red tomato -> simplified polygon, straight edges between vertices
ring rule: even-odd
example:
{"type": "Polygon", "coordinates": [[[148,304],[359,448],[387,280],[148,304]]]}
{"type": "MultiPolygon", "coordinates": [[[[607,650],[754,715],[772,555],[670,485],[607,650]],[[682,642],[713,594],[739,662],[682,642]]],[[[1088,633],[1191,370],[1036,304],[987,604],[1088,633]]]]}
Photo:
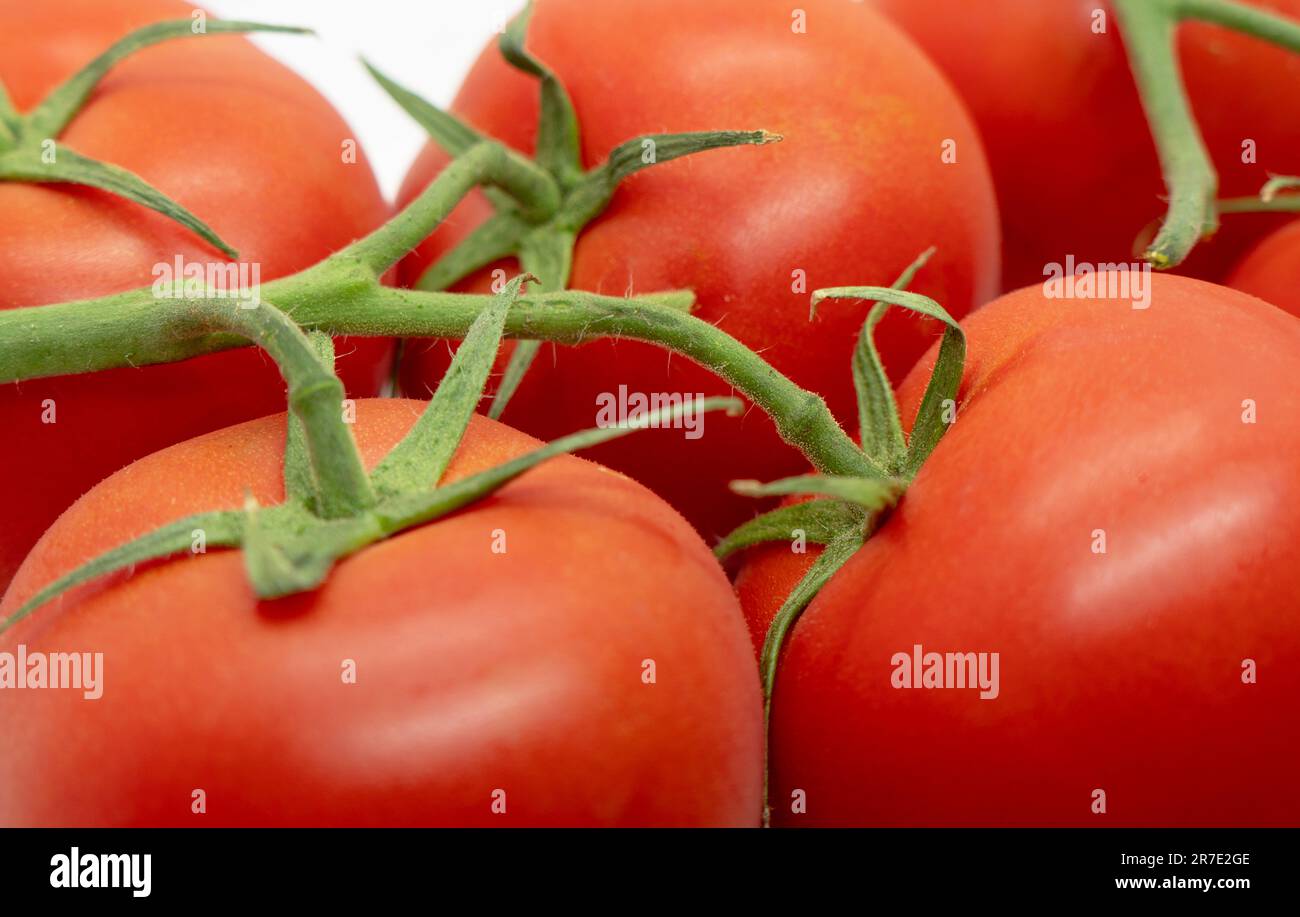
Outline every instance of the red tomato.
{"type": "MultiPolygon", "coordinates": [[[[263,281],[303,269],[380,224],[389,212],[363,154],[350,165],[341,156],[351,130],[313,88],[240,37],[211,36],[176,40],[145,51],[114,68],[61,138],[78,152],[133,171],[209,223],[248,262],[259,264],[263,281]]],[[[9,439],[0,464],[0,501],[7,509],[0,544],[0,589],[44,529],[88,487],[136,458],[204,432],[283,409],[284,389],[275,366],[259,352],[251,350],[164,366],[34,381],[0,387],[0,424],[9,439]]],[[[16,308],[105,295],[152,284],[157,263],[223,261],[223,255],[180,226],[151,211],[96,190],[0,182],[0,308],[16,308]]],[[[54,87],[129,31],[154,21],[191,17],[192,5],[171,0],[0,0],[0,75],[21,112],[30,109],[54,87]]],[[[386,341],[342,343],[339,369],[353,393],[376,393],[390,354],[386,341]]]]}
{"type": "Polygon", "coordinates": [[[1230,276],[1228,283],[1232,287],[1259,297],[1295,315],[1300,315],[1300,221],[1292,221],[1268,236],[1250,251],[1230,276]]]}
{"type": "MultiPolygon", "coordinates": [[[[1046,263],[1063,263],[1067,255],[1094,263],[1130,261],[1138,233],[1164,212],[1165,186],[1113,13],[1105,0],[872,0],[907,30],[954,82],[977,121],[994,174],[1003,220],[1005,290],[1042,281],[1046,263]],[[1093,32],[1096,10],[1106,11],[1106,34],[1093,32]]],[[[1300,103],[1276,89],[1300,79],[1300,57],[1235,32],[1196,23],[1184,25],[1178,49],[1193,107],[1220,176],[1222,196],[1254,196],[1272,173],[1293,174],[1300,170],[1300,103]],[[1254,141],[1257,162],[1243,162],[1243,142],[1254,141]]],[[[1247,247],[1279,223],[1275,216],[1229,216],[1216,239],[1197,248],[1183,272],[1219,280],[1247,247]]],[[[1300,0],[1246,0],[1250,4],[1300,18],[1300,0]]]]}
{"type": "MultiPolygon", "coordinates": [[[[856,416],[848,361],[864,312],[850,307],[826,308],[810,325],[807,299],[814,288],[847,283],[889,283],[930,244],[939,252],[915,286],[959,315],[994,295],[998,244],[994,199],[980,143],[953,92],[912,44],[871,11],[843,0],[813,0],[793,6],[780,0],[602,0],[540,0],[532,21],[528,47],[563,78],[581,119],[584,163],[595,167],[615,145],[644,133],[718,129],[765,129],[782,134],[785,142],[760,149],[714,151],[653,168],[632,179],[578,241],[571,286],[610,294],[692,288],[699,296],[698,316],[731,332],[805,387],[823,394],[841,419],[856,416]],[[947,139],[956,141],[956,164],[941,161],[947,139]],[[806,33],[795,32],[799,10],[806,14],[806,33]]],[[[768,419],[753,411],[742,425],[716,425],[697,441],[668,436],[602,446],[592,457],[653,487],[707,534],[721,534],[750,515],[753,504],[728,493],[727,482],[736,477],[771,478],[802,467],[798,453],[780,444],[768,419]]],[[[604,341],[577,348],[545,349],[504,418],[542,439],[592,425],[601,393],[728,393],[714,375],[650,345],[604,341]]],[[[511,70],[494,47],[482,54],[452,108],[484,131],[526,152],[534,147],[538,83],[511,70]]],[[[940,331],[931,323],[898,315],[882,329],[887,366],[899,379],[940,331]]],[[[437,256],[465,237],[488,214],[486,201],[476,195],[408,262],[404,278],[413,283],[437,256]]],[[[414,344],[403,380],[410,393],[425,395],[447,365],[446,345],[414,344]]],[[[448,160],[432,146],[416,162],[398,199],[406,202],[426,186],[448,160]]],[[[486,272],[465,285],[467,289],[486,290],[486,272]]]]}
{"type": "MultiPolygon", "coordinates": [[[[1136,312],[1127,300],[1046,300],[1040,286],[1005,296],[966,321],[971,351],[956,421],[878,534],[836,574],[793,627],[777,677],[772,722],[772,806],[778,823],[881,825],[1295,825],[1300,819],[1300,634],[1296,614],[1300,607],[1300,426],[1300,321],[1249,296],[1186,278],[1156,275],[1151,309],[1136,312]],[[986,701],[973,689],[895,688],[894,656],[920,645],[926,653],[999,653],[999,694],[986,701]],[[793,791],[806,792],[806,815],[790,812],[793,791]],[[1092,814],[1095,790],[1105,791],[1106,814],[1092,814]],[[1246,659],[1257,665],[1257,683],[1244,683],[1246,659]],[[1253,403],[1256,423],[1242,422],[1253,403]]],[[[781,545],[754,554],[737,585],[756,636],[810,562],[781,545]]],[[[905,418],[915,412],[934,354],[915,369],[899,392],[905,418]]]]}
{"type": "MultiPolygon", "coordinates": [[[[636,483],[581,459],[552,460],[470,509],[371,547],[343,562],[318,593],[263,604],[253,598],[238,553],[216,552],[148,566],[129,578],[118,576],[35,613],[0,641],[4,652],[103,652],[104,689],[99,701],[61,690],[1,691],[0,825],[752,825],[759,819],[762,765],[761,710],[757,677],[736,600],[707,548],[679,515],[636,483]],[[191,814],[193,790],[206,792],[207,815],[191,814]],[[341,681],[344,660],[355,662],[356,684],[341,681]],[[491,811],[497,790],[505,791],[505,814],[491,811]]],[[[56,523],[27,560],[0,607],[2,615],[46,582],[112,545],[193,512],[241,506],[247,489],[266,505],[282,501],[283,416],[226,429],[147,457],[92,490],[56,523]]],[[[476,419],[448,473],[453,481],[530,451],[539,443],[500,424],[476,419]]],[[[407,431],[423,405],[392,400],[360,402],[356,433],[366,464],[372,467],[407,431]]]]}

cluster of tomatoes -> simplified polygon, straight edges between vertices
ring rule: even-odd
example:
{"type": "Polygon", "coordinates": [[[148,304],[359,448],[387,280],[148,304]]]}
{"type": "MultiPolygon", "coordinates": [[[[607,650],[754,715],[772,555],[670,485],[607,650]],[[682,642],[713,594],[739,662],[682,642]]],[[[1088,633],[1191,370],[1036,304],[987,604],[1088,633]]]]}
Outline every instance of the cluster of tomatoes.
{"type": "MultiPolygon", "coordinates": [[[[1235,215],[1178,271],[1149,277],[1149,304],[1111,295],[1063,299],[1042,288],[1052,264],[1131,262],[1135,236],[1163,211],[1164,184],[1117,24],[1104,0],[537,0],[528,48],[559,74],[576,106],[587,167],[628,138],[652,132],[763,128],[784,141],[664,164],[631,180],[578,239],[570,286],[608,293],[693,289],[700,319],[719,325],[825,401],[846,427],[857,414],[850,362],[865,313],[847,302],[807,308],[816,288],[888,283],[924,249],[938,250],[911,286],[962,319],[970,350],[951,428],[871,539],[824,587],[790,633],[767,723],[754,651],[819,550],[777,541],[725,572],[706,545],[755,513],[727,482],[799,475],[806,465],[759,412],[711,424],[699,440],[660,430],[550,462],[466,511],[375,545],[345,561],[316,593],[258,602],[233,551],[161,562],[84,587],[2,635],[0,648],[105,653],[104,696],[0,691],[0,824],[758,825],[766,802],[777,825],[1296,824],[1300,812],[1300,322],[1300,224],[1275,215],[1235,215]],[[916,647],[1000,658],[997,697],[952,687],[900,691],[891,659],[916,647]]],[[[253,348],[169,365],[15,383],[2,389],[0,617],[55,578],[113,546],[192,513],[283,500],[284,390],[270,361],[253,348]]],[[[349,129],[315,90],[237,36],[153,47],[113,70],[63,136],[78,152],[132,170],[200,216],[273,279],[316,263],[393,215],[365,162],[338,156],[349,129]]],[[[94,189],[0,183],[0,309],[19,309],[148,286],[155,263],[213,258],[204,243],[164,217],[94,189]]],[[[1226,196],[1253,196],[1272,174],[1300,174],[1299,57],[1218,27],[1183,25],[1178,44],[1190,98],[1226,196]]],[[[710,372],[648,344],[608,340],[544,350],[502,417],[473,423],[448,474],[462,478],[585,426],[608,391],[729,393],[710,372]]],[[[0,0],[0,77],[20,112],[129,29],[190,13],[181,0],[0,0]]],[[[339,341],[338,370],[359,406],[354,433],[366,464],[376,464],[420,416],[417,402],[376,398],[392,370],[392,341],[339,341]]],[[[490,48],[468,74],[452,111],[526,154],[536,139],[538,90],[490,48]]],[[[905,420],[915,413],[936,358],[937,323],[891,312],[875,337],[905,420]]],[[[410,285],[493,212],[477,191],[401,266],[395,282],[410,285]]],[[[408,341],[399,370],[402,390],[424,397],[448,367],[446,342],[408,341]]],[[[413,165],[395,206],[407,205],[449,161],[433,143],[413,165]]],[[[1250,1],[1300,19],[1300,0],[1250,1]]],[[[501,262],[460,286],[486,293],[501,262]]]]}

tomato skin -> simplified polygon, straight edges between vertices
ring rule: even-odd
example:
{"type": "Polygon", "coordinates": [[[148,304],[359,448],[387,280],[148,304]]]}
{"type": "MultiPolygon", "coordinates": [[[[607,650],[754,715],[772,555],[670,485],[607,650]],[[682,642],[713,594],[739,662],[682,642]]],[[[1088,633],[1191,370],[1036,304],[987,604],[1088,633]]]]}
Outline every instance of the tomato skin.
{"type": "Polygon", "coordinates": [[[1227,281],[1228,285],[1265,300],[1294,315],[1300,316],[1300,221],[1292,221],[1266,237],[1242,259],[1227,281]]]}
{"type": "MultiPolygon", "coordinates": [[[[1003,289],[1042,281],[1044,264],[1064,262],[1066,255],[1094,263],[1131,261],[1138,233],[1164,213],[1166,190],[1111,4],[1098,0],[873,0],[873,5],[896,21],[926,50],[957,87],[980,128],[998,190],[1004,240],[1003,289]],[[1093,33],[1094,10],[1107,11],[1107,34],[1093,33]]],[[[1276,87],[1300,80],[1300,57],[1247,36],[1198,23],[1182,26],[1179,52],[1189,97],[1220,177],[1220,197],[1255,196],[1271,174],[1295,174],[1300,168],[1300,103],[1278,97],[1276,87]],[[1243,140],[1257,144],[1257,163],[1243,163],[1243,140]]],[[[1217,236],[1197,248],[1179,271],[1219,282],[1248,247],[1280,223],[1279,217],[1259,214],[1227,217],[1217,236]]],[[[1300,19],[1300,0],[1245,0],[1249,4],[1300,19]]]]}
{"type": "MultiPolygon", "coordinates": [[[[342,144],[350,128],[313,88],[240,37],[208,36],[164,43],[127,60],[110,73],[61,138],[78,152],[131,170],[191,210],[240,251],[241,260],[259,264],[263,282],[305,268],[379,225],[390,213],[363,153],[353,165],[342,162],[342,144]]],[[[251,349],[172,365],[24,382],[0,387],[0,425],[10,436],[0,461],[0,498],[7,516],[0,539],[0,589],[43,530],[91,485],[137,458],[204,432],[283,409],[283,385],[273,362],[251,349]],[[56,423],[45,422],[52,402],[56,423]]],[[[206,264],[223,256],[181,227],[144,208],[94,190],[0,182],[0,308],[10,309],[105,295],[154,284],[153,266],[181,258],[206,264]]],[[[0,0],[0,74],[20,111],[27,111],[54,87],[128,31],[156,20],[191,17],[193,5],[169,0],[0,0]]],[[[340,342],[339,371],[356,396],[377,393],[392,350],[383,340],[340,342]]]]}
{"type": "MultiPolygon", "coordinates": [[[[999,241],[990,179],[974,129],[951,89],[906,39],[868,9],[837,0],[798,4],[807,14],[807,35],[792,32],[792,6],[773,0],[604,0],[540,0],[532,20],[528,47],[557,71],[571,93],[582,127],[584,162],[595,167],[616,144],[645,133],[724,129],[765,129],[785,136],[779,145],[709,152],[647,170],[624,185],[605,214],[580,236],[570,286],[614,295],[691,288],[699,295],[697,315],[738,337],[803,386],[824,395],[842,421],[855,417],[849,359],[865,311],[852,305],[828,305],[809,323],[809,294],[820,286],[890,282],[929,245],[939,250],[915,286],[959,315],[994,295],[999,241]],[[957,141],[957,163],[940,161],[947,138],[957,141]],[[795,289],[793,271],[806,271],[806,282],[795,289]]],[[[706,534],[722,534],[751,514],[753,503],[730,494],[726,484],[735,477],[774,478],[802,467],[800,455],[780,443],[767,417],[754,410],[742,421],[712,421],[699,441],[672,437],[604,445],[591,457],[635,477],[665,497],[706,534]]],[[[597,396],[627,385],[631,392],[728,394],[731,389],[712,374],[648,344],[602,341],[575,348],[546,348],[503,419],[545,440],[593,424],[597,396]]],[[[534,149],[537,83],[507,68],[494,47],[485,52],[467,78],[452,108],[482,130],[524,151],[534,149]]],[[[899,379],[940,331],[932,323],[896,316],[880,330],[888,367],[899,379]]],[[[484,199],[469,200],[405,265],[405,281],[415,282],[438,255],[465,237],[489,213],[484,199]]],[[[445,369],[449,350],[442,343],[415,343],[403,379],[407,392],[424,396],[445,369]]],[[[398,200],[405,203],[423,189],[448,160],[431,146],[415,162],[398,200]]],[[[466,289],[487,290],[486,272],[464,284],[466,289]]]]}
{"type": "MultiPolygon", "coordinates": [[[[238,553],[217,552],[149,566],[128,579],[119,575],[39,611],[3,637],[3,650],[104,652],[104,694],[92,703],[75,691],[0,691],[0,726],[7,738],[0,774],[0,825],[753,825],[759,820],[762,765],[761,710],[757,677],[735,598],[716,561],[681,517],[635,482],[580,459],[564,458],[545,464],[473,508],[365,550],[342,563],[319,593],[259,604],[249,590],[238,553]],[[207,791],[208,815],[190,814],[194,788],[207,791]],[[341,662],[356,661],[356,685],[341,684],[341,662]],[[491,814],[492,791],[506,790],[507,813],[491,814]],[[656,660],[656,683],[641,681],[646,658],[656,660]],[[492,553],[496,530],[505,532],[506,553],[492,553]]],[[[283,416],[229,428],[155,454],[111,477],[65,513],[28,558],[0,607],[7,613],[40,585],[114,543],[194,511],[241,506],[246,487],[266,506],[282,500],[283,416]]],[[[535,440],[494,422],[476,418],[448,474],[453,481],[536,448],[535,440]]],[[[387,400],[359,402],[356,434],[370,467],[411,427],[423,404],[387,400]]]]}
{"type": "MultiPolygon", "coordinates": [[[[1294,511],[1300,492],[1297,374],[1300,370],[1300,321],[1248,296],[1185,278],[1156,275],[1152,308],[1134,312],[1126,301],[1047,301],[1038,287],[1007,295],[966,320],[971,354],[957,419],[881,531],[833,578],[792,629],[778,674],[772,721],[773,811],[781,824],[1246,826],[1300,823],[1300,791],[1292,778],[1300,762],[1300,522],[1294,511]],[[974,690],[894,689],[892,656],[919,644],[928,652],[999,652],[1000,696],[982,701],[974,690]],[[807,815],[792,815],[789,796],[795,787],[807,792],[807,815]],[[1108,794],[1107,815],[1090,812],[1095,788],[1108,794]],[[1246,397],[1258,405],[1257,424],[1241,422],[1246,397]],[[1246,658],[1258,665],[1258,684],[1241,681],[1246,658]],[[1106,532],[1107,554],[1092,552],[1098,529],[1106,532]]],[[[756,638],[811,561],[777,545],[753,554],[737,585],[756,638]]],[[[909,377],[899,394],[908,418],[919,402],[932,354],[909,377]]]]}

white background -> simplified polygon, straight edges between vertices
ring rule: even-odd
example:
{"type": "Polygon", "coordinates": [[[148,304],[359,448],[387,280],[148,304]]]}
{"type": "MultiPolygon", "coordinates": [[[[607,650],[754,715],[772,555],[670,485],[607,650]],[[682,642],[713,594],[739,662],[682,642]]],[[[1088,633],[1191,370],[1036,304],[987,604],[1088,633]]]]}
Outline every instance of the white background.
{"type": "Polygon", "coordinates": [[[208,0],[203,4],[218,17],[313,28],[317,36],[252,36],[254,42],[299,73],[329,99],[349,123],[374,166],[385,194],[391,199],[428,135],[379,88],[358,61],[362,55],[392,78],[440,106],[449,105],[463,77],[484,46],[514,13],[522,8],[523,0],[208,0]]]}

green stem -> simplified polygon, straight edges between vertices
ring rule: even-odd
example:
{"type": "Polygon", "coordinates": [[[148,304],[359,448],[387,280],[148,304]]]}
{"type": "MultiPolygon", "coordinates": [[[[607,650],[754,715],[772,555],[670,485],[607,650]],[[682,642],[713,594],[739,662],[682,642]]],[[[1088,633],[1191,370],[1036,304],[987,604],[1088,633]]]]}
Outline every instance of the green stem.
{"type": "Polygon", "coordinates": [[[1213,205],[1219,181],[1195,121],[1177,60],[1175,37],[1177,18],[1168,4],[1149,0],[1114,0],[1129,58],[1157,148],[1169,196],[1169,208],[1164,224],[1143,256],[1158,269],[1170,268],[1182,262],[1201,238],[1213,232],[1218,223],[1213,205]]]}
{"type": "MultiPolygon", "coordinates": [[[[573,291],[563,291],[522,298],[511,311],[506,322],[506,336],[575,345],[599,338],[625,338],[654,344],[684,355],[723,378],[772,417],[782,438],[801,452],[823,473],[856,476],[881,475],[833,417],[821,396],[801,388],[743,344],[715,326],[670,307],[573,291]]],[[[379,288],[344,319],[344,324],[359,330],[333,333],[390,334],[412,337],[462,338],[484,307],[484,297],[379,288]]]]}
{"type": "Polygon", "coordinates": [[[301,424],[317,488],[317,510],[326,519],[351,517],[373,506],[375,498],[354,441],[342,414],[343,384],[321,360],[307,335],[285,314],[269,304],[247,309],[229,300],[178,300],[175,305],[154,303],[153,322],[163,337],[210,336],[215,333],[235,334],[265,349],[278,365],[289,389],[289,408],[301,424]]]}
{"type": "Polygon", "coordinates": [[[480,185],[497,186],[508,192],[527,207],[525,214],[529,219],[546,219],[559,208],[561,201],[559,188],[549,175],[520,155],[495,142],[477,145],[448,165],[421,195],[388,223],[334,257],[356,261],[365,265],[377,275],[381,275],[413,250],[431,234],[470,191],[480,185]]]}
{"type": "Polygon", "coordinates": [[[1276,197],[1267,201],[1257,197],[1233,198],[1218,201],[1217,208],[1220,214],[1265,213],[1289,213],[1300,212],[1300,195],[1287,195],[1276,197]]]}
{"type": "Polygon", "coordinates": [[[1229,0],[1165,0],[1171,14],[1181,20],[1194,19],[1222,26],[1269,42],[1300,53],[1300,24],[1275,13],[1229,0]]]}
{"type": "MultiPolygon", "coordinates": [[[[629,338],[663,346],[688,357],[726,379],[773,418],[783,439],[802,452],[822,473],[861,476],[880,475],[837,422],[820,396],[804,390],[730,335],[670,305],[569,291],[523,296],[507,316],[507,337],[576,344],[604,337],[629,338]]],[[[101,299],[0,312],[0,382],[176,361],[240,346],[239,334],[158,321],[158,301],[148,289],[101,299]]],[[[431,293],[382,287],[361,267],[340,260],[308,269],[314,281],[306,285],[299,275],[264,285],[262,295],[306,328],[336,335],[391,337],[462,338],[492,298],[473,294],[431,293]]]]}
{"type": "MultiPolygon", "coordinates": [[[[519,257],[522,268],[538,279],[538,292],[555,292],[567,289],[569,284],[576,233],[550,228],[537,230],[522,239],[519,257]]],[[[488,417],[499,421],[540,351],[541,343],[535,340],[521,340],[516,342],[492,401],[488,417]]]]}
{"type": "Polygon", "coordinates": [[[1176,29],[1184,21],[1197,20],[1219,25],[1300,53],[1300,22],[1232,0],[1115,0],[1115,11],[1120,20],[1129,59],[1158,152],[1169,196],[1168,210],[1162,226],[1143,256],[1158,269],[1173,268],[1184,260],[1198,241],[1217,231],[1219,213],[1253,210],[1285,210],[1289,208],[1248,206],[1235,208],[1214,205],[1219,181],[1191,108],[1177,60],[1176,29]]]}
{"type": "MultiPolygon", "coordinates": [[[[563,202],[558,182],[542,169],[497,142],[480,142],[452,162],[410,205],[380,229],[315,266],[263,286],[261,299],[305,328],[334,335],[462,338],[491,301],[490,297],[397,290],[381,285],[383,274],[427,238],[473,188],[482,185],[499,187],[519,202],[524,220],[545,221],[556,215],[563,202]]],[[[841,428],[819,395],[803,390],[734,338],[672,306],[564,291],[521,298],[507,318],[506,335],[516,339],[578,343],[600,337],[628,337],[679,351],[732,383],[772,417],[783,439],[800,450],[822,473],[861,476],[881,474],[841,428]]],[[[106,298],[0,312],[0,382],[177,361],[238,346],[243,329],[158,321],[158,299],[149,288],[106,298]]],[[[736,142],[770,142],[770,134],[736,135],[736,142]]],[[[700,139],[692,135],[681,141],[684,151],[700,139]]],[[[677,155],[677,148],[666,140],[668,152],[677,155]]],[[[355,500],[370,498],[358,491],[355,500]]]]}

